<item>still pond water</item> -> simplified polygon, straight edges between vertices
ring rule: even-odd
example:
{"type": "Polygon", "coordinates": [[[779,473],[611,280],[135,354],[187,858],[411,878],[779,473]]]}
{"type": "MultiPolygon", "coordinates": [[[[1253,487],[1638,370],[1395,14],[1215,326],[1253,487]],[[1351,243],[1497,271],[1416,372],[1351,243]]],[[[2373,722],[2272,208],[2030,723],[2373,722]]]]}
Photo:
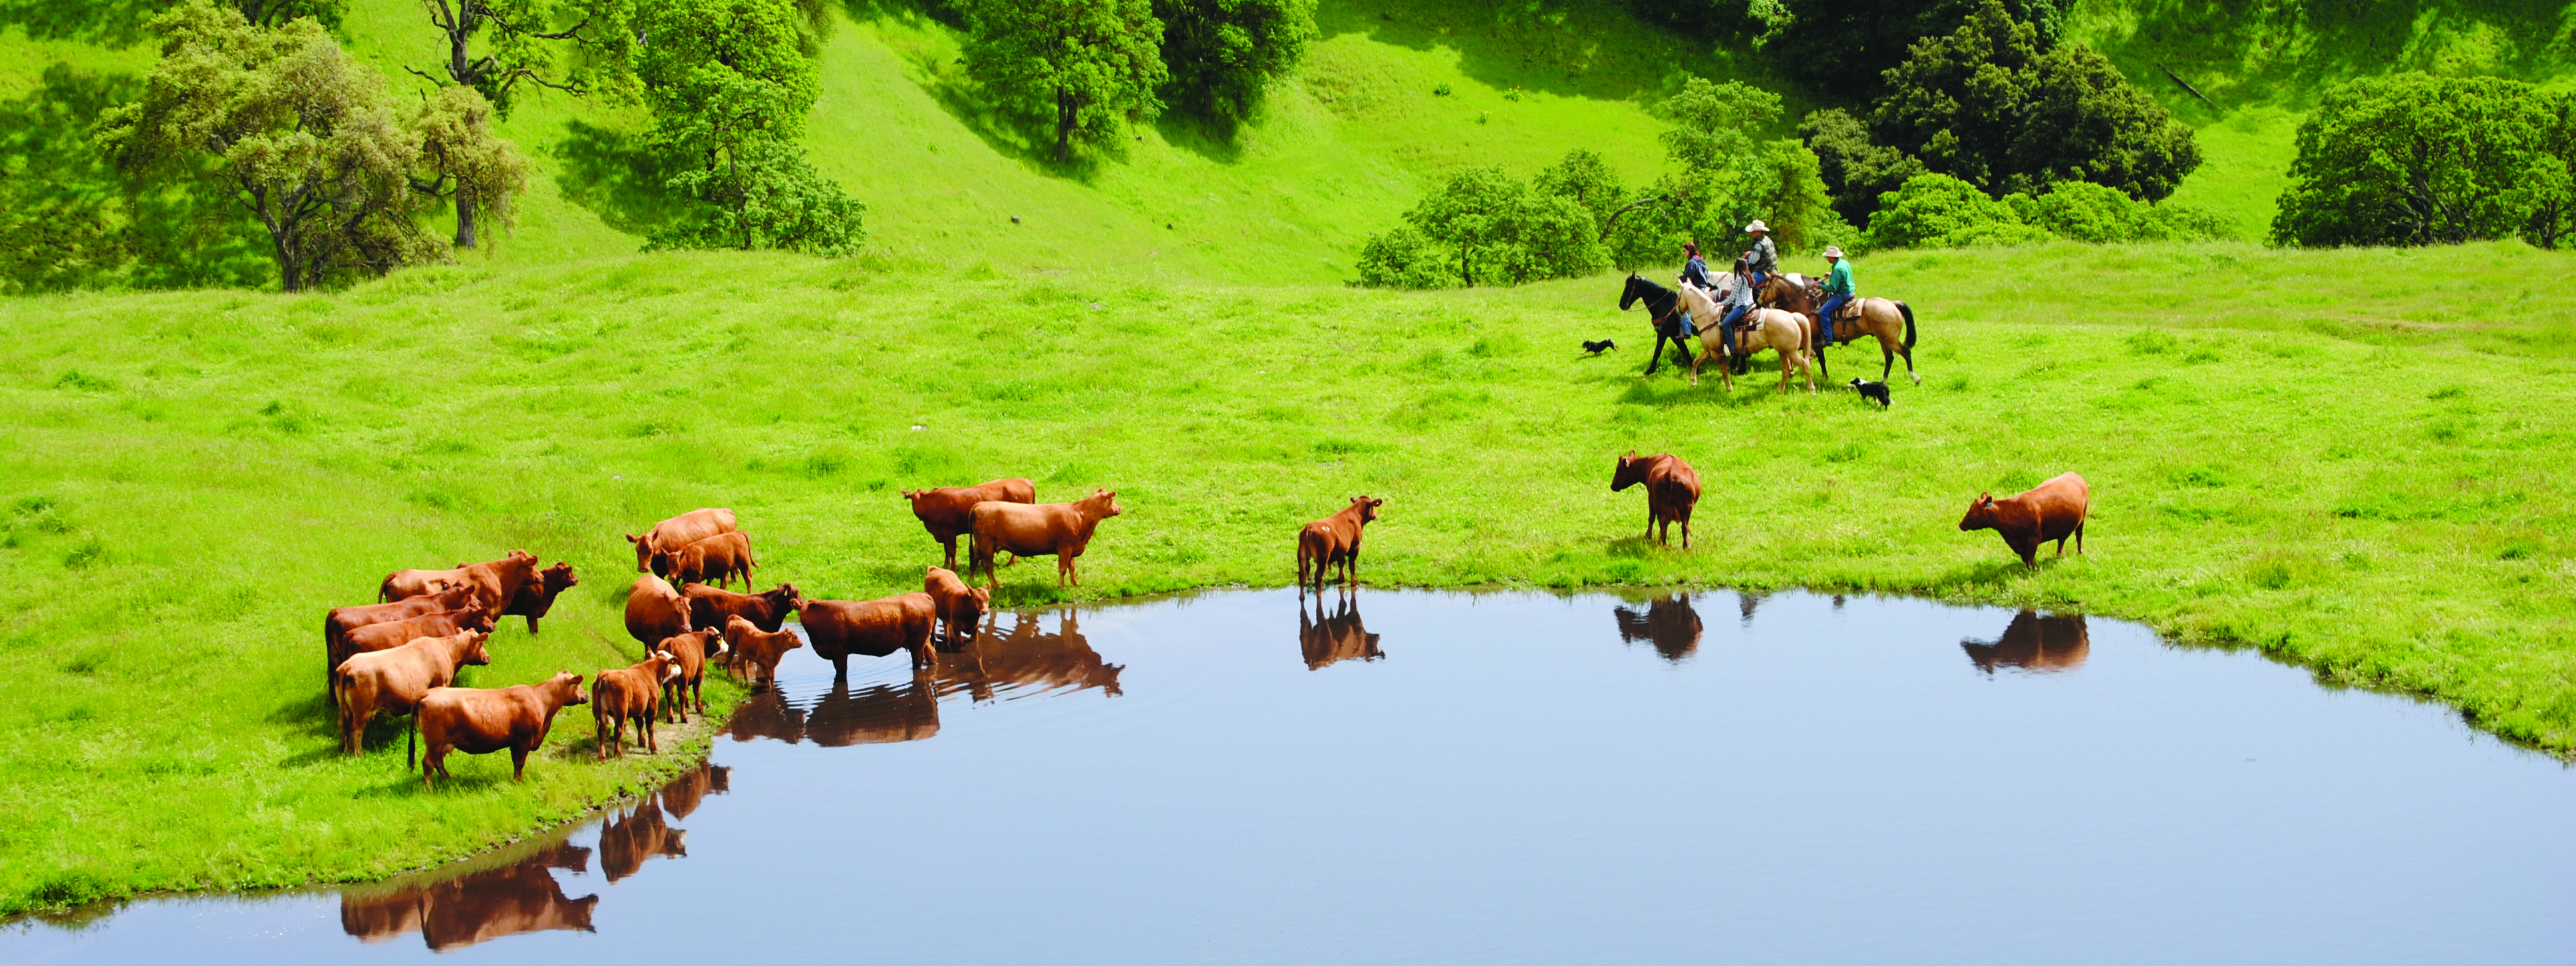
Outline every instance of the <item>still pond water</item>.
{"type": "Polygon", "coordinates": [[[402,883],[328,892],[144,901],[78,931],[27,923],[0,932],[0,962],[441,962],[1338,963],[2431,963],[2576,961],[2576,772],[2467,729],[2440,707],[2327,688],[2251,654],[2169,649],[2139,625],[1898,600],[1705,593],[1657,598],[1385,592],[1314,612],[1290,592],[1241,590],[1152,603],[1001,616],[982,645],[917,681],[897,658],[855,664],[845,685],[805,649],[782,668],[783,691],[744,708],[704,771],[565,837],[402,883]]]}

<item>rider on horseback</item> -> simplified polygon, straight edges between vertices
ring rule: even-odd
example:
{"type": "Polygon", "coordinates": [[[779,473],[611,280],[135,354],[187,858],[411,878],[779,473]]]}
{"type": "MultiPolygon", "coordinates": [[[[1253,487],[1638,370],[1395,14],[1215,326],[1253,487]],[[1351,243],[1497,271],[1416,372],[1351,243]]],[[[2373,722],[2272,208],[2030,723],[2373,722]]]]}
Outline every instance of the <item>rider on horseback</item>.
{"type": "Polygon", "coordinates": [[[1761,285],[1776,269],[1778,257],[1776,246],[1767,234],[1768,229],[1763,221],[1756,219],[1746,226],[1746,230],[1754,239],[1750,248],[1742,257],[1746,266],[1751,272],[1750,278],[1755,285],[1761,285]]]}
{"type": "MultiPolygon", "coordinates": [[[[1682,283],[1696,286],[1704,290],[1714,290],[1706,274],[1706,263],[1695,242],[1684,242],[1682,246],[1686,255],[1686,263],[1679,278],[1682,283]]],[[[1697,329],[1690,318],[1686,305],[1678,310],[1684,336],[1696,335],[1697,329]]]]}
{"type": "Polygon", "coordinates": [[[1738,258],[1726,289],[1724,305],[1726,313],[1720,323],[1722,352],[1731,358],[1736,352],[1735,337],[1736,325],[1754,306],[1754,285],[1748,274],[1748,262],[1738,258]]]}
{"type": "Polygon", "coordinates": [[[1819,330],[1818,346],[1832,343],[1833,318],[1843,305],[1857,297],[1852,269],[1839,246],[1828,245],[1822,253],[1831,267],[1830,274],[1821,289],[1826,297],[1818,312],[1819,330]]]}

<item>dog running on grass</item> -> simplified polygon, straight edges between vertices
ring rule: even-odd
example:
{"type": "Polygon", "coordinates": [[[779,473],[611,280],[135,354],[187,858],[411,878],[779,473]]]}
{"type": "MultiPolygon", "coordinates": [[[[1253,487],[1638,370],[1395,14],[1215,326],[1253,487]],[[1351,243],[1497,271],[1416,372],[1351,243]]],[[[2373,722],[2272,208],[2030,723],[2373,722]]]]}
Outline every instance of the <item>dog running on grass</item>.
{"type": "Polygon", "coordinates": [[[1598,355],[1604,351],[1616,349],[1615,341],[1606,339],[1597,341],[1587,340],[1582,343],[1587,355],[1598,355]]]}
{"type": "Polygon", "coordinates": [[[1877,401],[1884,409],[1892,404],[1887,384],[1883,382],[1865,381],[1859,378],[1853,378],[1849,384],[1857,391],[1864,400],[1877,401]]]}

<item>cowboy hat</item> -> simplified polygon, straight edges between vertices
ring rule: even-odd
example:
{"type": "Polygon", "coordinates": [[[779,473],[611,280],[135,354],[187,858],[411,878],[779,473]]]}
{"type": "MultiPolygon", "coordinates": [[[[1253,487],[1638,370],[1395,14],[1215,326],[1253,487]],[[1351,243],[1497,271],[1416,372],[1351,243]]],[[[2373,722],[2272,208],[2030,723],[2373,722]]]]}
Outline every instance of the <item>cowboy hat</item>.
{"type": "Polygon", "coordinates": [[[1747,232],[1766,232],[1768,229],[1762,220],[1756,219],[1746,226],[1744,230],[1747,232]]]}
{"type": "Polygon", "coordinates": [[[1823,257],[1832,258],[1840,258],[1844,256],[1843,252],[1838,246],[1832,245],[1828,245],[1822,252],[1823,257]]]}

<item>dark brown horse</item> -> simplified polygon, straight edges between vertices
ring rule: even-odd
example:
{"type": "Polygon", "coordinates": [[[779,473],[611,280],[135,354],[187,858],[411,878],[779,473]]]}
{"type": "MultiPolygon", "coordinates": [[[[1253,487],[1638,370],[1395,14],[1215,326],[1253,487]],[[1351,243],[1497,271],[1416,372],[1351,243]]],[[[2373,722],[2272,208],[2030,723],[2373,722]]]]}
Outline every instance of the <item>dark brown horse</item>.
{"type": "MultiPolygon", "coordinates": [[[[1819,338],[1815,347],[1820,370],[1830,382],[1829,367],[1825,366],[1823,349],[1830,345],[1846,344],[1864,335],[1876,336],[1884,356],[1882,382],[1890,375],[1894,359],[1901,354],[1909,366],[1909,376],[1917,386],[1922,382],[1910,353],[1916,342],[1915,320],[1908,303],[1880,298],[1852,299],[1858,306],[1858,317],[1839,317],[1832,322],[1830,338],[1819,338]]],[[[1811,279],[1803,286],[1790,283],[1785,276],[1773,275],[1757,292],[1758,302],[1815,319],[1822,300],[1821,283],[1811,279]]]]}
{"type": "Polygon", "coordinates": [[[1657,341],[1644,374],[1653,375],[1661,361],[1667,339],[1683,353],[1682,363],[1692,362],[1692,354],[1683,331],[1678,293],[1646,280],[1632,273],[1627,278],[1619,304],[1622,311],[1628,311],[1642,300],[1649,312],[1657,341]]]}

